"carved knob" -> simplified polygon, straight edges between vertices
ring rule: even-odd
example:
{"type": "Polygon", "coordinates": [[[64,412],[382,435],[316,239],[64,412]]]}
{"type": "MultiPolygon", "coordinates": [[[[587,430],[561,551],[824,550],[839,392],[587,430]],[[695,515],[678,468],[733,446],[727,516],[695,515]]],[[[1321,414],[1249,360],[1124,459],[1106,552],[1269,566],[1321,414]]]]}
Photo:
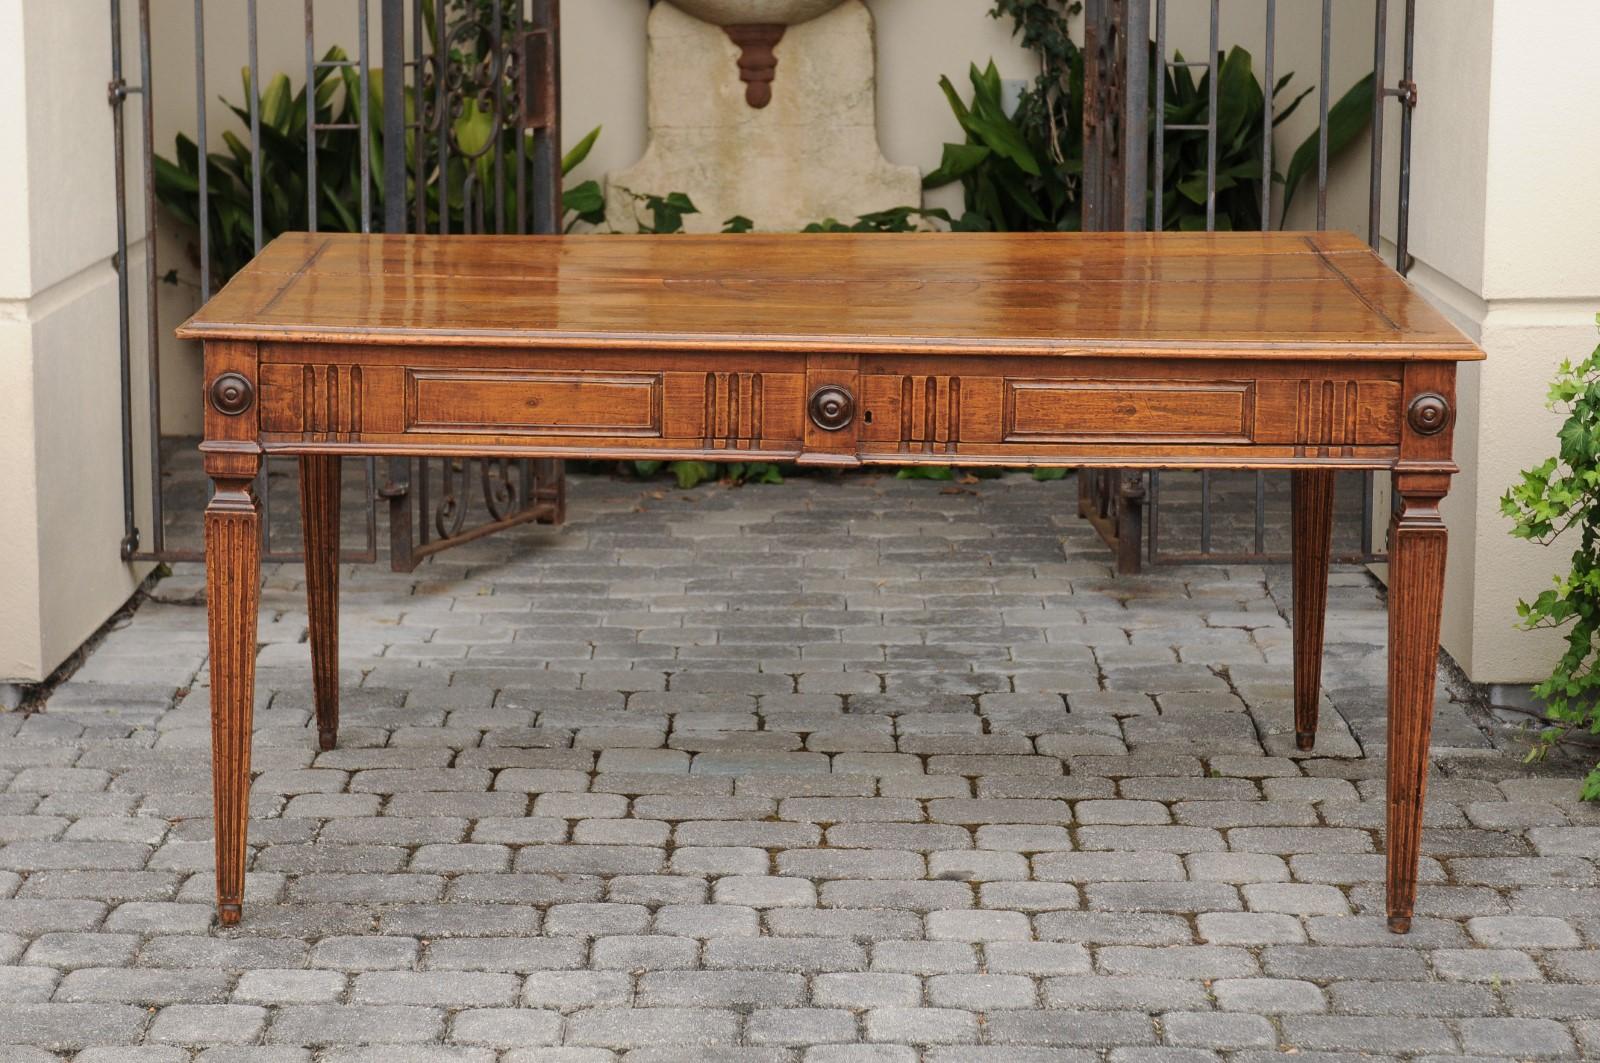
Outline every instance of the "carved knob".
{"type": "Polygon", "coordinates": [[[250,408],[254,399],[254,388],[249,379],[239,372],[227,372],[218,376],[213,382],[209,390],[209,396],[212,406],[220,413],[231,416],[241,414],[250,408]]]}
{"type": "Polygon", "coordinates": [[[827,431],[839,431],[851,423],[854,413],[854,399],[850,391],[838,385],[827,385],[817,389],[812,395],[809,404],[809,414],[814,424],[827,431]]]}
{"type": "Polygon", "coordinates": [[[1449,404],[1440,394],[1429,392],[1417,396],[1409,405],[1407,413],[1407,421],[1412,430],[1420,435],[1433,435],[1444,429],[1449,422],[1451,413],[1449,404]]]}

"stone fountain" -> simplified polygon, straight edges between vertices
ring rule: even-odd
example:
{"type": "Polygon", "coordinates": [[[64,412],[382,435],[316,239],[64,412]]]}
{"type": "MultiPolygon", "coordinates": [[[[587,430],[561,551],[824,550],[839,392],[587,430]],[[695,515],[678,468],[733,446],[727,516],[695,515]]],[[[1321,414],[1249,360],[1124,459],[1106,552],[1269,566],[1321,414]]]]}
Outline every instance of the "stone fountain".
{"type": "Polygon", "coordinates": [[[877,141],[873,18],[861,0],[665,0],[655,5],[648,19],[648,113],[650,140],[644,156],[630,168],[607,176],[608,221],[618,230],[631,232],[641,214],[635,194],[688,193],[702,213],[685,219],[690,231],[717,231],[728,218],[742,214],[762,230],[794,230],[827,217],[850,220],[861,214],[922,201],[918,169],[892,165],[883,157],[877,141]]]}

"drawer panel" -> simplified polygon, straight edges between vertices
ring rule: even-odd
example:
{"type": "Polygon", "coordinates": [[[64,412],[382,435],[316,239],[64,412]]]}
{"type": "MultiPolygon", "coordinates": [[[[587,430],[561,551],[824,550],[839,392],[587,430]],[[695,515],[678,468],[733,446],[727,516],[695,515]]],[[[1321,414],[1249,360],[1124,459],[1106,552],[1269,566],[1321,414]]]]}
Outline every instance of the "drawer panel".
{"type": "Polygon", "coordinates": [[[1007,379],[1002,437],[1004,442],[1099,442],[1167,440],[1191,442],[1249,442],[1252,431],[1254,386],[1252,382],[1207,383],[1184,381],[1068,381],[1007,379]]]}
{"type": "Polygon", "coordinates": [[[1262,458],[1330,457],[1357,460],[1389,457],[1400,440],[1403,415],[1399,365],[1343,365],[1327,360],[1309,363],[1299,372],[1264,372],[1259,364],[1224,359],[1145,363],[1123,359],[1079,359],[1060,365],[1020,358],[921,360],[897,356],[874,359],[861,372],[862,420],[859,454],[871,461],[902,454],[1025,462],[1123,456],[1145,459],[1166,453],[1211,458],[1249,455],[1262,458]],[[920,372],[927,365],[940,372],[920,372]]]}
{"type": "MultiPolygon", "coordinates": [[[[653,448],[674,452],[750,452],[773,456],[796,455],[806,448],[807,359],[798,355],[500,349],[462,350],[423,347],[396,350],[335,345],[265,346],[261,369],[261,427],[273,444],[357,442],[388,448],[414,441],[421,447],[523,446],[564,453],[613,450],[634,455],[653,448]]],[[[834,433],[848,447],[851,433],[834,433]]]]}
{"type": "Polygon", "coordinates": [[[413,369],[406,372],[406,431],[463,433],[520,431],[541,435],[656,437],[662,436],[662,375],[642,373],[569,373],[538,371],[448,371],[413,369]]]}

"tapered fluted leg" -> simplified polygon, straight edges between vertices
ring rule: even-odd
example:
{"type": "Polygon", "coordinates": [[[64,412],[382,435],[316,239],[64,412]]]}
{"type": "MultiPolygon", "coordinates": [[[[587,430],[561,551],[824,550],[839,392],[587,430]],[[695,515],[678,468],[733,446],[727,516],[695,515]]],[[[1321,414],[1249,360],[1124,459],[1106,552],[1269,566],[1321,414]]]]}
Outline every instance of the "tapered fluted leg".
{"type": "Polygon", "coordinates": [[[315,705],[320,749],[329,751],[336,744],[339,715],[338,607],[339,587],[340,459],[337,455],[309,455],[299,459],[303,536],[315,705]]]}
{"type": "Polygon", "coordinates": [[[1389,627],[1387,833],[1387,909],[1389,930],[1400,934],[1409,931],[1415,902],[1439,641],[1447,542],[1447,534],[1437,506],[1448,487],[1449,475],[1395,476],[1400,505],[1391,521],[1389,544],[1389,627]]]}
{"type": "Polygon", "coordinates": [[[260,578],[260,534],[258,505],[249,480],[216,479],[216,491],[204,515],[212,715],[212,742],[218,915],[223,924],[236,924],[241,917],[247,845],[251,742],[260,578]]]}
{"type": "Polygon", "coordinates": [[[1297,748],[1307,752],[1313,747],[1317,730],[1331,543],[1335,473],[1331,470],[1313,469],[1292,472],[1294,716],[1297,748]]]}

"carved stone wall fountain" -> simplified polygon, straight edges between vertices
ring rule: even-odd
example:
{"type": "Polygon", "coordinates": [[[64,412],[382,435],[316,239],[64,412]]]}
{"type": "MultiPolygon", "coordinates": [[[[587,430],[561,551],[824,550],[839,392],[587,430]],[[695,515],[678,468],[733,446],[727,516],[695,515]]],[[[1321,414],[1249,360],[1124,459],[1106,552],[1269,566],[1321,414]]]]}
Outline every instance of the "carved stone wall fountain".
{"type": "Polygon", "coordinates": [[[702,213],[685,219],[690,231],[717,231],[726,218],[742,214],[763,230],[792,230],[829,216],[848,221],[863,213],[922,202],[917,168],[892,165],[883,157],[877,141],[873,20],[863,0],[661,0],[648,18],[648,112],[650,139],[644,156],[629,169],[608,175],[608,219],[619,231],[633,230],[640,207],[633,194],[688,193],[702,213]]]}

